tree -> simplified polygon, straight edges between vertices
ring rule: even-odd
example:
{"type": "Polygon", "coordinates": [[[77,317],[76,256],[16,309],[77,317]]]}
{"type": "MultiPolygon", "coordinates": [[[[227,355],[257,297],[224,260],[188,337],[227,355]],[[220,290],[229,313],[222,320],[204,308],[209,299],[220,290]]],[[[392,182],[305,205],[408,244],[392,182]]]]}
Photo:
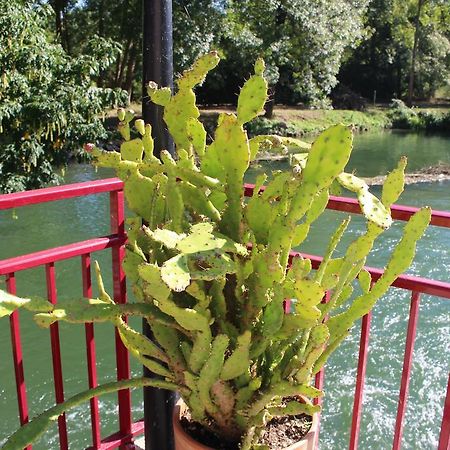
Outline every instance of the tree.
{"type": "Polygon", "coordinates": [[[425,0],[418,0],[417,5],[417,12],[415,16],[414,25],[414,40],[411,58],[411,63],[409,72],[408,95],[407,101],[409,106],[412,106],[412,99],[414,88],[414,78],[416,63],[417,50],[418,46],[418,42],[420,30],[420,18],[423,6],[424,6],[425,0]]]}
{"type": "Polygon", "coordinates": [[[83,53],[75,57],[69,56],[61,46],[53,40],[49,31],[54,12],[48,5],[40,6],[32,2],[15,0],[6,3],[0,11],[0,66],[4,68],[0,86],[0,191],[7,192],[33,188],[59,181],[53,167],[66,164],[70,157],[80,151],[83,143],[107,137],[100,116],[104,110],[127,100],[122,91],[95,87],[95,78],[112,63],[119,48],[107,40],[96,37],[85,43],[83,53]]]}
{"type": "Polygon", "coordinates": [[[299,99],[319,104],[337,83],[336,77],[346,50],[356,46],[363,36],[364,29],[362,20],[369,0],[272,0],[268,1],[254,0],[230,1],[228,9],[228,39],[236,42],[235,52],[247,52],[248,56],[244,54],[250,62],[258,54],[265,58],[269,66],[272,89],[284,82],[299,99]],[[289,78],[285,75],[292,72],[294,77],[289,78]],[[241,46],[243,39],[247,40],[246,45],[241,46]]]}
{"type": "Polygon", "coordinates": [[[437,89],[446,85],[450,87],[450,4],[439,0],[427,0],[422,7],[422,13],[420,17],[420,26],[418,32],[416,56],[416,61],[414,67],[414,79],[413,88],[411,94],[411,102],[414,94],[423,98],[428,98],[434,96],[437,89]]]}
{"type": "Polygon", "coordinates": [[[350,56],[342,67],[339,76],[340,81],[352,87],[366,97],[371,97],[375,89],[378,98],[389,100],[393,97],[411,97],[411,102],[415,92],[423,97],[432,96],[437,88],[450,82],[450,4],[444,0],[374,0],[370,3],[367,13],[366,23],[368,31],[368,37],[350,56]]]}
{"type": "MultiPolygon", "coordinates": [[[[71,39],[74,51],[82,47],[86,39],[90,38],[96,33],[121,45],[123,52],[118,54],[114,65],[102,77],[102,83],[127,90],[130,96],[138,97],[141,93],[141,83],[142,61],[141,55],[142,41],[142,0],[123,0],[112,2],[106,8],[104,0],[87,0],[79,3],[70,9],[69,16],[72,32],[71,39]]],[[[216,37],[220,34],[223,12],[223,0],[178,0],[173,3],[174,66],[175,72],[180,72],[189,66],[199,55],[207,53],[214,44],[216,37]]]]}

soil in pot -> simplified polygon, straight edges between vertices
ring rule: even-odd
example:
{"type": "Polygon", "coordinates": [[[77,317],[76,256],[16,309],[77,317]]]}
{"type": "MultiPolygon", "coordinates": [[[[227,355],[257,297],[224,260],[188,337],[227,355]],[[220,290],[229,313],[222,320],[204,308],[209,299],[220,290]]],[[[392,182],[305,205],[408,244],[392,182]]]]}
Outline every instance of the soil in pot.
{"type": "MultiPolygon", "coordinates": [[[[269,446],[271,450],[283,450],[302,440],[310,430],[312,423],[312,418],[304,414],[293,416],[287,416],[272,419],[267,425],[260,439],[260,443],[269,446]]],[[[226,442],[222,439],[220,439],[200,424],[191,420],[188,410],[183,412],[180,423],[185,432],[198,442],[205,446],[218,450],[239,450],[238,443],[234,443],[226,442]]]]}

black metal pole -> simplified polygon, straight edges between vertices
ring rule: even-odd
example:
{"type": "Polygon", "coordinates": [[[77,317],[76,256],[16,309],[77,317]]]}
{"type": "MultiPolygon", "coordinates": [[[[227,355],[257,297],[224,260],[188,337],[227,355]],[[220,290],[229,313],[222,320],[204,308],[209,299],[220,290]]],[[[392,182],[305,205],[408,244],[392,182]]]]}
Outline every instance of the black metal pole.
{"type": "Polygon", "coordinates": [[[149,98],[146,91],[146,86],[149,81],[154,81],[160,86],[169,87],[173,89],[173,50],[172,27],[172,0],[143,0],[143,88],[142,111],[144,121],[151,124],[153,129],[152,134],[155,141],[155,155],[158,156],[161,150],[166,149],[174,156],[174,145],[163,120],[163,108],[150,102],[149,98]]]}
{"type": "MultiPolygon", "coordinates": [[[[163,121],[163,109],[159,106],[152,104],[149,100],[146,90],[146,86],[149,81],[154,81],[159,85],[173,88],[173,55],[172,32],[172,0],[143,0],[143,88],[142,111],[144,122],[152,124],[152,133],[155,143],[154,155],[159,156],[162,149],[167,149],[173,156],[174,152],[174,144],[163,121]]],[[[164,390],[147,387],[144,392],[145,450],[174,450],[174,445],[172,427],[172,412],[176,397],[174,393],[164,390]]],[[[152,337],[151,329],[144,318],[143,323],[143,331],[146,336],[152,337]]],[[[148,377],[155,376],[144,367],[144,375],[148,377]]]]}

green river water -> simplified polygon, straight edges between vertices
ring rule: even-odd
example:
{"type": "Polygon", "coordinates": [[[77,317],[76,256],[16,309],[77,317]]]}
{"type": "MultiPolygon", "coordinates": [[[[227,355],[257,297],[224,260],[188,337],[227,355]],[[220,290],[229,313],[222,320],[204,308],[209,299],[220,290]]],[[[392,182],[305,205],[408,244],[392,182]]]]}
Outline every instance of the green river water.
{"type": "MultiPolygon", "coordinates": [[[[409,293],[393,288],[374,310],[359,449],[391,449],[400,381],[409,304],[409,293]]],[[[425,296],[421,300],[419,321],[403,440],[403,449],[436,449],[449,368],[450,332],[450,304],[448,300],[425,296]]],[[[0,259],[109,233],[108,196],[104,194],[17,209],[17,219],[13,219],[11,211],[0,212],[0,259]]],[[[356,135],[354,153],[348,167],[362,176],[375,176],[391,170],[400,156],[406,154],[409,159],[408,171],[412,171],[440,162],[450,163],[450,137],[391,132],[356,135]]],[[[349,338],[332,357],[327,366],[324,407],[321,435],[321,449],[340,450],[348,447],[360,328],[355,327],[349,338]]],[[[49,333],[35,326],[28,313],[22,313],[21,318],[25,373],[29,391],[29,408],[31,417],[54,403],[49,333]]],[[[415,261],[409,272],[421,276],[447,281],[450,270],[450,230],[430,227],[419,244],[415,261]]],[[[8,321],[4,319],[0,324],[0,444],[18,425],[8,321]]],[[[83,326],[60,326],[66,397],[87,387],[86,363],[83,326]]],[[[450,210],[450,181],[433,183],[423,183],[407,186],[399,202],[411,206],[429,205],[435,209],[450,210]]],[[[114,337],[111,325],[101,324],[96,326],[99,383],[114,379],[114,337]]],[[[56,263],[59,301],[81,296],[81,270],[79,259],[56,263]]],[[[300,250],[309,253],[323,252],[328,237],[342,218],[342,213],[329,211],[315,224],[313,232],[300,250]]],[[[79,450],[90,445],[88,405],[69,414],[68,422],[70,449],[79,450]]],[[[45,273],[43,267],[17,274],[18,294],[45,294],[45,273]]],[[[368,262],[372,266],[383,267],[401,231],[402,223],[396,223],[385,235],[368,262]]],[[[103,437],[117,430],[115,399],[114,395],[100,399],[103,437]]],[[[113,176],[107,171],[96,172],[88,165],[74,165],[67,171],[65,182],[72,183],[113,176]]],[[[57,449],[57,429],[55,425],[33,448],[38,449],[57,449]]],[[[101,264],[106,280],[110,280],[110,250],[93,255],[101,264]]],[[[353,225],[346,239],[346,244],[364,229],[361,217],[353,216],[353,225]]],[[[133,394],[134,419],[142,417],[143,411],[139,391],[133,394]]],[[[276,162],[259,167],[254,171],[279,169],[284,163],[276,162]]],[[[141,374],[139,364],[132,364],[134,374],[141,374]]],[[[379,187],[372,190],[379,194],[379,187]]]]}

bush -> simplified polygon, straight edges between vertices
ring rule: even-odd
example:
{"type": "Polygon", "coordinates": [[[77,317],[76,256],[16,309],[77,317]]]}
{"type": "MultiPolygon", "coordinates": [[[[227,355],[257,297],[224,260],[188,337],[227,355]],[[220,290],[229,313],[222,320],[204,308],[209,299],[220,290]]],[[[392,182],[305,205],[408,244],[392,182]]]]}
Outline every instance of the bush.
{"type": "Polygon", "coordinates": [[[390,106],[389,116],[392,122],[392,127],[398,129],[406,129],[417,128],[419,124],[419,120],[416,112],[412,109],[407,107],[403,101],[399,99],[393,99],[390,106]]]}
{"type": "Polygon", "coordinates": [[[337,89],[333,92],[331,96],[333,108],[338,109],[344,109],[360,111],[365,111],[366,109],[367,103],[366,99],[357,93],[352,90],[347,86],[340,84],[337,89]]]}
{"type": "Polygon", "coordinates": [[[291,137],[295,137],[299,134],[299,130],[292,124],[281,121],[274,120],[270,120],[265,118],[257,118],[246,125],[248,126],[246,128],[250,137],[259,135],[274,134],[291,137]]]}
{"type": "Polygon", "coordinates": [[[398,99],[393,99],[390,107],[389,116],[392,121],[392,127],[398,129],[410,129],[430,131],[450,132],[450,111],[446,113],[433,112],[424,110],[420,111],[407,107],[403,101],[398,99]]]}
{"type": "Polygon", "coordinates": [[[60,180],[53,167],[66,164],[69,158],[81,154],[83,142],[106,138],[106,131],[100,117],[105,109],[128,100],[124,91],[96,87],[95,82],[100,72],[106,69],[114,60],[119,48],[111,42],[97,37],[89,41],[84,53],[76,57],[69,56],[60,45],[52,42],[46,26],[54,13],[49,6],[39,6],[29,1],[22,3],[12,1],[5,4],[0,14],[0,65],[3,69],[0,92],[0,192],[10,192],[35,188],[51,183],[56,183],[60,180]]]}

